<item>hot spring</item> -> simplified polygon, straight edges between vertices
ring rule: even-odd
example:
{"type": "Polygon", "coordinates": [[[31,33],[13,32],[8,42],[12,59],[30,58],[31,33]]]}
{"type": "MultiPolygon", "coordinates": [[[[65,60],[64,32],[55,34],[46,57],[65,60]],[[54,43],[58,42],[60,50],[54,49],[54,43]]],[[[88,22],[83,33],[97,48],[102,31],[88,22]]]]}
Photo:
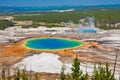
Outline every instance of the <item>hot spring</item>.
{"type": "Polygon", "coordinates": [[[62,38],[34,38],[36,39],[31,39],[27,40],[26,44],[25,44],[28,48],[42,50],[55,50],[60,49],[73,48],[81,45],[85,42],[82,42],[77,40],[73,40],[62,38]]]}

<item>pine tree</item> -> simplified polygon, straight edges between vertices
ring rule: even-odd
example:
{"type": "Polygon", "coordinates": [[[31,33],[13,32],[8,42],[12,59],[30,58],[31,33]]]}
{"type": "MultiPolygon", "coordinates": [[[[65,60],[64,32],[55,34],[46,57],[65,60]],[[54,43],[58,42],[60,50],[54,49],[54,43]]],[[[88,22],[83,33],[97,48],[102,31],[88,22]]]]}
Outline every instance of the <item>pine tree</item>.
{"type": "Polygon", "coordinates": [[[2,80],[5,80],[5,70],[2,66],[2,80]]]}
{"type": "Polygon", "coordinates": [[[71,69],[72,71],[72,73],[71,74],[67,76],[67,80],[85,80],[85,78],[82,72],[82,70],[80,70],[80,62],[77,55],[76,54],[76,59],[75,57],[74,62],[71,69]]]}
{"type": "Polygon", "coordinates": [[[73,80],[72,76],[71,75],[67,75],[67,76],[66,80],[73,80]]]}
{"type": "Polygon", "coordinates": [[[25,69],[23,69],[23,72],[21,76],[22,78],[22,80],[28,80],[28,77],[25,72],[25,69]]]}
{"type": "Polygon", "coordinates": [[[15,80],[20,80],[20,71],[21,70],[17,69],[17,74],[16,72],[15,80]]]}
{"type": "Polygon", "coordinates": [[[83,77],[82,75],[81,80],[89,80],[89,75],[87,74],[83,74],[83,77]]]}
{"type": "Polygon", "coordinates": [[[72,67],[71,71],[72,69],[72,76],[73,80],[80,80],[80,79],[82,75],[82,71],[80,69],[80,63],[78,59],[78,58],[77,54],[75,60],[74,58],[74,62],[72,66],[72,67]]]}
{"type": "Polygon", "coordinates": [[[92,77],[92,80],[115,80],[112,72],[109,68],[109,66],[107,62],[105,67],[100,64],[99,64],[97,69],[95,65],[94,70],[92,77]]]}
{"type": "Polygon", "coordinates": [[[106,80],[115,80],[111,70],[109,68],[109,64],[107,62],[106,65],[105,72],[106,80]]]}
{"type": "Polygon", "coordinates": [[[65,72],[65,65],[63,65],[61,69],[60,80],[65,80],[66,77],[65,72]]]}
{"type": "Polygon", "coordinates": [[[7,80],[11,80],[10,72],[10,68],[8,63],[7,75],[9,76],[7,76],[7,80]]]}
{"type": "Polygon", "coordinates": [[[35,75],[35,80],[39,80],[39,77],[37,72],[35,75]]]}
{"type": "Polygon", "coordinates": [[[11,76],[9,76],[8,75],[7,80],[11,80],[11,76]]]}

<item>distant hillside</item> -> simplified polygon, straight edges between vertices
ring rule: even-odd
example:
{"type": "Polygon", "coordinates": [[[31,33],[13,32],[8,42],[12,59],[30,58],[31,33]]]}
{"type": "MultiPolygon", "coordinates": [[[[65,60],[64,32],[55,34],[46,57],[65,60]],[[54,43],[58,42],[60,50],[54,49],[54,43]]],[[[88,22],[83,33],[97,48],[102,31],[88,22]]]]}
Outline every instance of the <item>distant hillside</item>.
{"type": "Polygon", "coordinates": [[[120,8],[120,4],[114,4],[112,5],[104,5],[90,6],[55,6],[41,7],[23,7],[9,6],[0,6],[0,12],[27,12],[25,11],[30,12],[36,11],[35,12],[43,11],[47,11],[50,10],[48,11],[53,10],[63,10],[72,9],[76,10],[81,9],[96,8],[120,8]]]}

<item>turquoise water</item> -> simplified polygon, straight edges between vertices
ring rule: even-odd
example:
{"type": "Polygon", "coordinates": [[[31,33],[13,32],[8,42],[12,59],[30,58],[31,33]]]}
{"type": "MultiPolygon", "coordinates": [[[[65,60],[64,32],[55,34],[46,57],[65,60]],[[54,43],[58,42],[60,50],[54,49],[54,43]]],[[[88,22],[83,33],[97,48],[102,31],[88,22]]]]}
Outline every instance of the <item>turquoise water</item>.
{"type": "Polygon", "coordinates": [[[79,28],[81,29],[77,30],[77,32],[88,33],[96,33],[98,31],[96,30],[91,28],[85,29],[87,28],[79,28]]]}
{"type": "Polygon", "coordinates": [[[72,48],[83,44],[84,43],[79,41],[66,39],[60,38],[35,38],[37,39],[32,39],[28,40],[26,44],[25,45],[30,48],[34,49],[38,49],[43,50],[41,49],[49,50],[62,49],[68,48],[72,48]]]}

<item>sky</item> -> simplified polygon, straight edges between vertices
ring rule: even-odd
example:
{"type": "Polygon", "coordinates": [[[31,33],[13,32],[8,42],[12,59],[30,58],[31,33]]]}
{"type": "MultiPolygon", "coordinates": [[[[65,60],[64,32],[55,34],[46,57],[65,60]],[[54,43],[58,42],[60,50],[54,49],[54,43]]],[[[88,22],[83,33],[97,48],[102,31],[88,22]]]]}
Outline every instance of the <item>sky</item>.
{"type": "Polygon", "coordinates": [[[80,5],[101,5],[116,4],[120,4],[120,0],[0,0],[0,6],[36,6],[41,7],[46,6],[44,7],[49,6],[60,6],[69,5],[73,6],[77,5],[75,6],[80,5]]]}

